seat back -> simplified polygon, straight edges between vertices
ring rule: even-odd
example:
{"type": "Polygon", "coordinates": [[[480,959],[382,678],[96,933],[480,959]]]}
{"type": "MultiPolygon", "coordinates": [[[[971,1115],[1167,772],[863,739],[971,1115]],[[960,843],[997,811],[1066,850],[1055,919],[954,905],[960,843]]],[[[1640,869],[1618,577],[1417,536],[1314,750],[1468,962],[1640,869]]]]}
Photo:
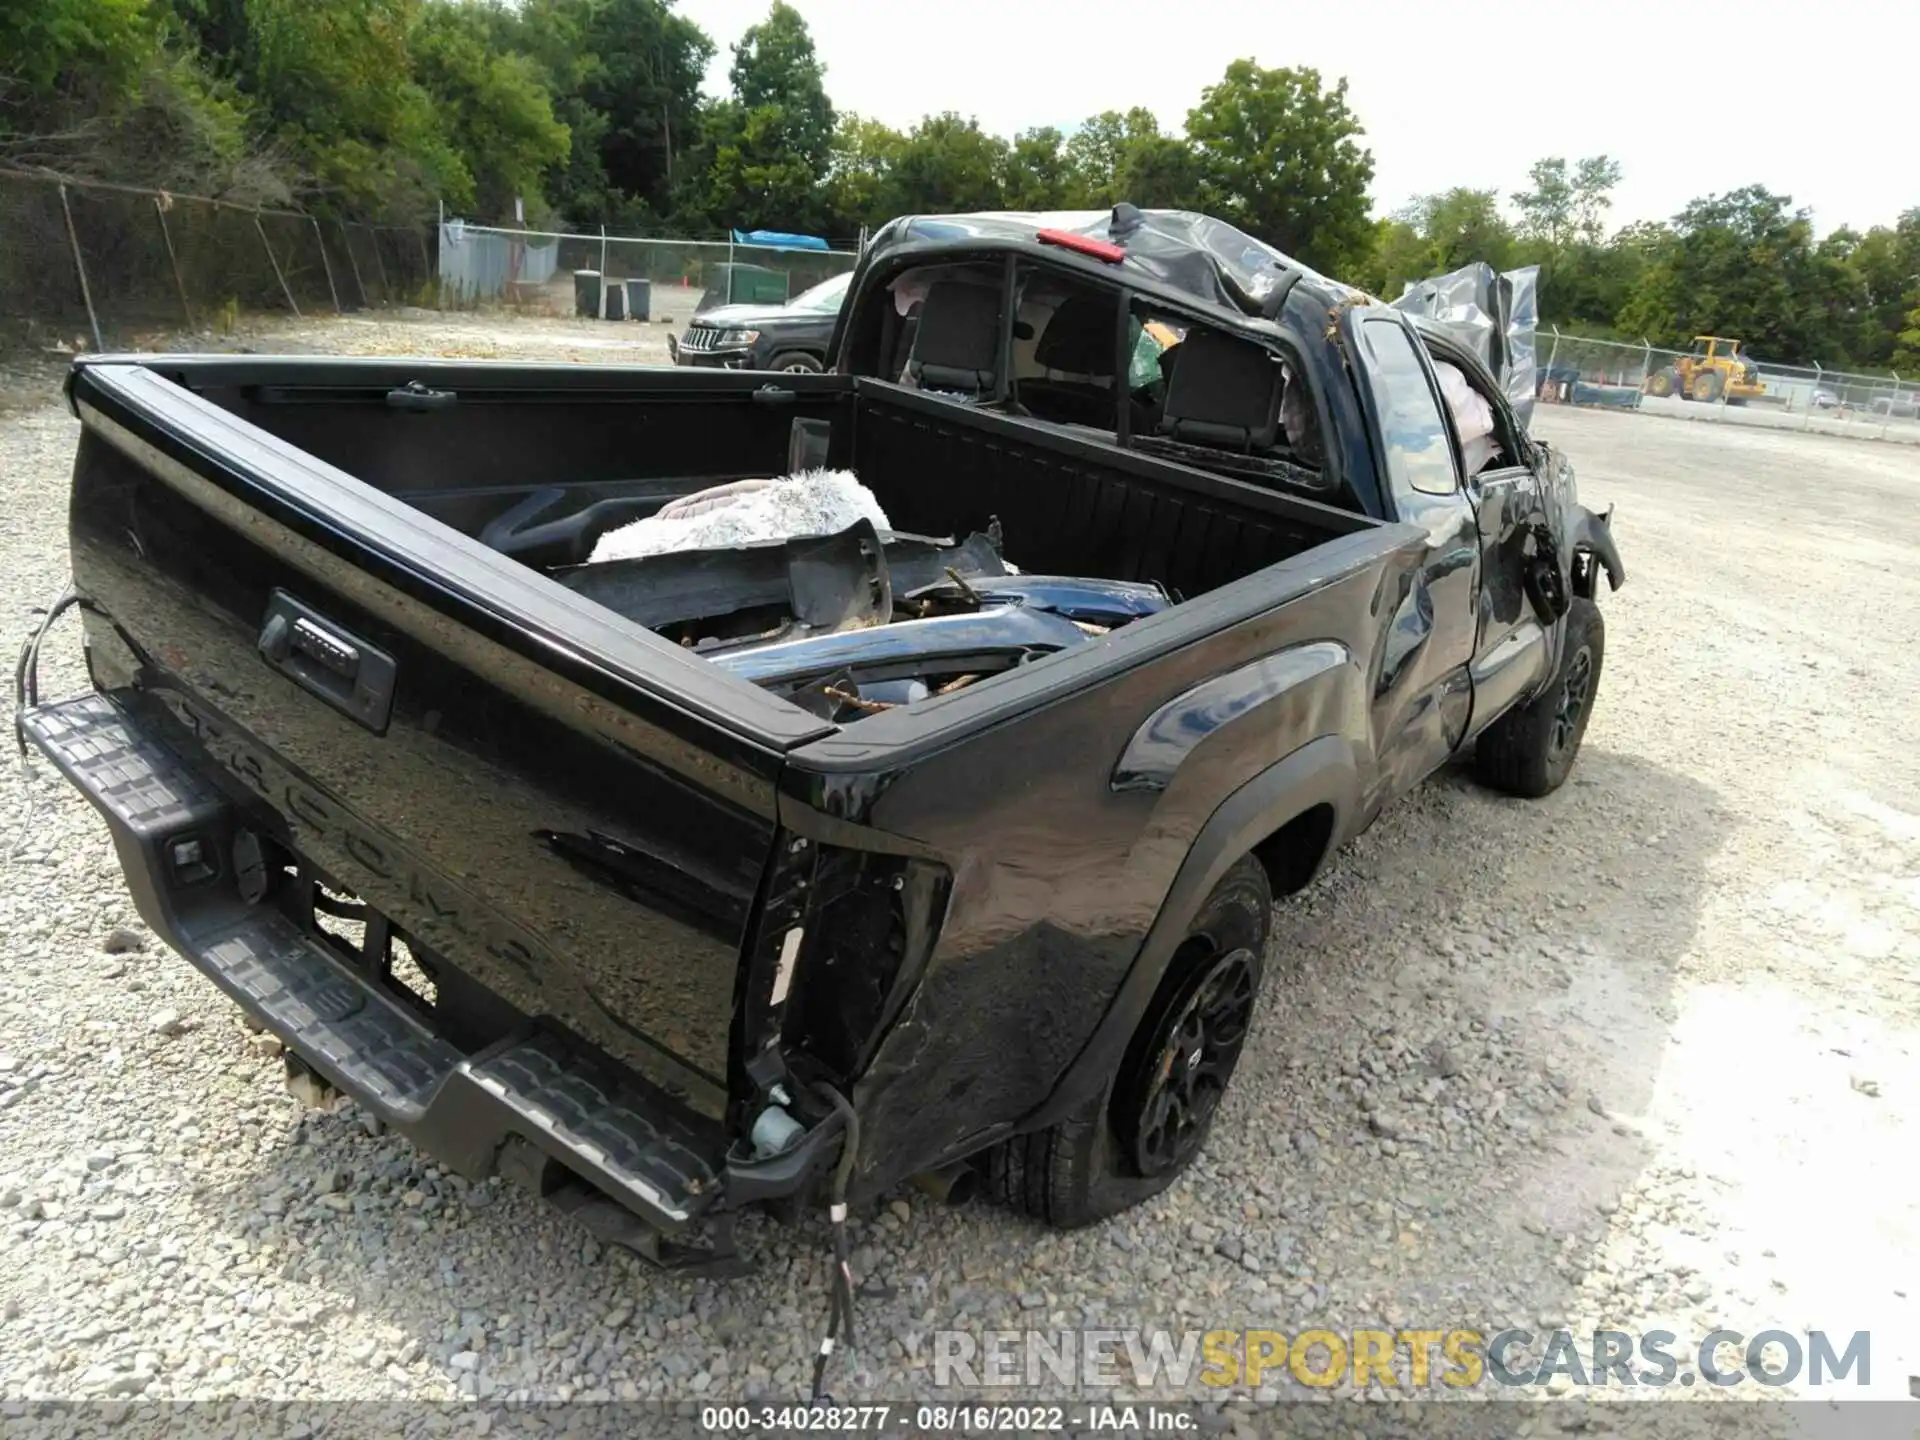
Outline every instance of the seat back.
{"type": "Polygon", "coordinates": [[[1035,349],[1034,362],[1045,369],[1097,380],[1109,380],[1114,376],[1116,341],[1116,300],[1105,295],[1076,293],[1064,299],[1050,318],[1035,349]]]}
{"type": "Polygon", "coordinates": [[[976,396],[993,391],[997,382],[1000,329],[1000,290],[958,281],[941,281],[930,286],[922,304],[908,368],[909,375],[924,389],[956,391],[976,396]]]}
{"type": "Polygon", "coordinates": [[[1248,451],[1268,450],[1275,442],[1279,425],[1284,372],[1277,358],[1260,346],[1217,331],[1196,327],[1176,349],[1176,361],[1166,368],[1167,387],[1158,428],[1161,434],[1186,443],[1229,446],[1248,451]]]}

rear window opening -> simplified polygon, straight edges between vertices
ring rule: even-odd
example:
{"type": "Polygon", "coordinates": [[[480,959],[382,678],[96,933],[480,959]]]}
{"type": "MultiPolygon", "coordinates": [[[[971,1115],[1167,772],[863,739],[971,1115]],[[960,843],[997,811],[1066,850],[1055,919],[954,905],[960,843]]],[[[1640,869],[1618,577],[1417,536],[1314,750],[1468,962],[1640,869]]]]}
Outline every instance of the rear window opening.
{"type": "Polygon", "coordinates": [[[1110,440],[1274,488],[1324,495],[1329,491],[1319,410],[1301,371],[1277,350],[1196,319],[1146,304],[1116,285],[1103,285],[1074,272],[1025,261],[1013,265],[1010,291],[1006,264],[952,264],[909,268],[886,286],[893,303],[878,318],[879,335],[848,335],[849,356],[878,351],[880,373],[916,389],[1110,440]],[[1193,357],[1183,377],[1178,362],[1193,357]]]}
{"type": "Polygon", "coordinates": [[[1133,342],[1128,367],[1130,435],[1136,448],[1271,486],[1317,492],[1327,489],[1319,413],[1304,378],[1290,361],[1251,340],[1169,313],[1134,307],[1129,332],[1133,342]]]}
{"type": "Polygon", "coordinates": [[[1001,354],[1004,300],[1004,268],[992,265],[974,263],[915,267],[896,277],[886,289],[893,303],[881,313],[879,349],[886,358],[878,373],[908,387],[974,403],[997,401],[1004,393],[1001,354]]]}

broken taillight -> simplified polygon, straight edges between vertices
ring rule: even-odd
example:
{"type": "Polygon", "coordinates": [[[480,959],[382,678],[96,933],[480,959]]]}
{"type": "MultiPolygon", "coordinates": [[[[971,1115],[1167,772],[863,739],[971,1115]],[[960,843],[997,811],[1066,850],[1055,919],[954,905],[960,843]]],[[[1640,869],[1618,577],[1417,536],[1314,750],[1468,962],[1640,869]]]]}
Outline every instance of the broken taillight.
{"type": "Polygon", "coordinates": [[[742,1021],[743,1061],[778,1045],[800,1067],[840,1083],[857,1074],[930,954],[942,923],[951,877],[945,867],[931,862],[820,844],[783,832],[776,845],[750,953],[742,1021]]]}

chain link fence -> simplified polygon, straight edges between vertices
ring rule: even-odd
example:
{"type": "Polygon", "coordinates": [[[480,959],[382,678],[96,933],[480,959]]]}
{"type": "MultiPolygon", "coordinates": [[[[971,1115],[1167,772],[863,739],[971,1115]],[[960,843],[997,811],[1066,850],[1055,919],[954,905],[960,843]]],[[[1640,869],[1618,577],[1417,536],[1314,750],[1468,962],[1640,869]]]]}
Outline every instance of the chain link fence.
{"type": "Polygon", "coordinates": [[[1920,376],[1905,376],[1893,371],[1878,374],[1776,364],[1741,353],[1722,359],[1723,342],[1686,352],[1562,334],[1552,326],[1539,336],[1540,397],[1543,401],[1709,418],[1752,427],[1863,434],[1920,443],[1920,376]]]}
{"type": "Polygon", "coordinates": [[[440,226],[438,264],[440,305],[452,309],[498,305],[558,316],[619,314],[642,320],[682,322],[698,310],[726,303],[782,304],[823,281],[853,269],[858,251],[783,249],[726,242],[534,231],[471,224],[454,219],[440,226]],[[602,302],[617,295],[616,309],[602,302]]]}
{"type": "Polygon", "coordinates": [[[0,343],[86,345],[97,349],[172,328],[231,330],[243,314],[314,315],[434,300],[432,227],[380,226],[282,209],[248,207],[208,198],[0,168],[0,343]]]}

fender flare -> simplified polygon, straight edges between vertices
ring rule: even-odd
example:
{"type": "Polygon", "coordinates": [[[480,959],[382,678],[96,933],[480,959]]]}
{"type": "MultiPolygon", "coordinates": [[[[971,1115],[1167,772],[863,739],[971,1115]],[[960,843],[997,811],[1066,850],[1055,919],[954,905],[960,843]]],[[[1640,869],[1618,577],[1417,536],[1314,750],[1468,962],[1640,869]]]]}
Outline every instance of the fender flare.
{"type": "Polygon", "coordinates": [[[1333,808],[1334,822],[1319,864],[1347,838],[1359,800],[1358,767],[1352,744],[1341,736],[1323,736],[1302,746],[1240,786],[1220,804],[1199,830],[1132,964],[1101,1021],[1044,1103],[1013,1127],[1022,1132],[1046,1127],[1074,1111],[1106,1087],[1189,925],[1223,875],[1240,858],[1292,820],[1323,804],[1333,808]]]}

